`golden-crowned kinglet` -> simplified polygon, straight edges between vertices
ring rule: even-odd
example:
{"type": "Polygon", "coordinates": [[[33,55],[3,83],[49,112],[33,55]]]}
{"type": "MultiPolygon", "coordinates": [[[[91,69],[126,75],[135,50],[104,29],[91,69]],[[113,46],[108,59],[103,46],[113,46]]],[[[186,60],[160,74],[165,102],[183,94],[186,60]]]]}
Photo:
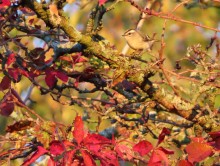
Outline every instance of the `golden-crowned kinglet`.
{"type": "Polygon", "coordinates": [[[151,51],[153,45],[157,40],[153,39],[155,38],[151,38],[148,36],[143,34],[139,31],[134,29],[129,29],[131,30],[127,30],[122,36],[124,36],[127,42],[127,43],[132,49],[137,50],[151,51]]]}

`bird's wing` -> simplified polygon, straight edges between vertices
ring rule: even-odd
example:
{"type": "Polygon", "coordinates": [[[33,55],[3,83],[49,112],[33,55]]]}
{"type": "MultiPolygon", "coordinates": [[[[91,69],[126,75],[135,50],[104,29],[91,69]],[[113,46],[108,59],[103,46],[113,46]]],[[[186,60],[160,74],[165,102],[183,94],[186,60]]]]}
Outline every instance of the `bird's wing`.
{"type": "Polygon", "coordinates": [[[154,39],[150,37],[151,36],[145,35],[144,38],[145,41],[150,41],[154,39]]]}
{"type": "Polygon", "coordinates": [[[148,35],[146,34],[141,33],[143,32],[137,31],[142,37],[143,37],[144,41],[150,41],[154,39],[152,38],[148,35]]]}

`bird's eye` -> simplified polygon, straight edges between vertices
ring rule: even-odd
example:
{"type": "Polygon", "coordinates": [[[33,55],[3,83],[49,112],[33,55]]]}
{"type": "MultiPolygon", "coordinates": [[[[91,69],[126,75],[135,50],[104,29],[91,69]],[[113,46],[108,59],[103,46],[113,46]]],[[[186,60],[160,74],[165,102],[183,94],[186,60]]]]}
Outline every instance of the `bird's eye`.
{"type": "Polygon", "coordinates": [[[128,35],[131,35],[131,33],[128,33],[128,35]]]}

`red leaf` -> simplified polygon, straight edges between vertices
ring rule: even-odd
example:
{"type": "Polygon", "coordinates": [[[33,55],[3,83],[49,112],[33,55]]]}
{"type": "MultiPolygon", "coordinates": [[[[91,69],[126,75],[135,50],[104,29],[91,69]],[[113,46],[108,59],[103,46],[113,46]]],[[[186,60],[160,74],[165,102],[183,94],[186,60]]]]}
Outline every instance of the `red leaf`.
{"type": "Polygon", "coordinates": [[[193,164],[192,164],[186,160],[181,160],[178,162],[178,166],[193,166],[193,164]]]}
{"type": "Polygon", "coordinates": [[[57,81],[57,77],[58,78],[64,82],[67,82],[68,81],[68,77],[64,72],[58,71],[51,69],[47,69],[45,75],[46,73],[45,80],[46,84],[51,88],[53,88],[55,85],[57,81]]]}
{"type": "Polygon", "coordinates": [[[36,152],[35,150],[35,153],[21,165],[26,166],[27,166],[31,164],[36,161],[39,157],[48,152],[47,150],[40,146],[36,147],[38,148],[36,152]]]}
{"type": "Polygon", "coordinates": [[[215,148],[219,150],[220,150],[220,138],[219,136],[216,140],[215,138],[215,148]]]}
{"type": "Polygon", "coordinates": [[[213,154],[212,149],[213,151],[213,148],[207,144],[205,143],[193,142],[189,144],[188,144],[186,148],[186,152],[188,153],[188,159],[191,163],[198,162],[202,161],[203,160],[207,157],[213,154]]]}
{"type": "Polygon", "coordinates": [[[148,166],[168,166],[169,164],[168,158],[167,158],[166,154],[162,151],[158,149],[157,149],[155,150],[154,150],[148,163],[148,166]]]}
{"type": "Polygon", "coordinates": [[[138,144],[134,145],[133,150],[137,152],[142,156],[146,155],[147,154],[153,149],[153,145],[149,142],[144,140],[145,141],[140,141],[138,144]]]}
{"type": "Polygon", "coordinates": [[[99,0],[99,6],[100,6],[106,3],[107,0],[99,0]]]}
{"type": "Polygon", "coordinates": [[[216,139],[216,138],[220,137],[220,131],[216,131],[218,132],[210,132],[209,135],[210,135],[212,139],[216,139]]]}
{"type": "Polygon", "coordinates": [[[65,147],[65,148],[74,147],[75,149],[75,144],[68,141],[69,140],[64,140],[63,143],[65,147]]]}
{"type": "Polygon", "coordinates": [[[0,89],[1,91],[5,90],[9,88],[11,84],[11,80],[8,76],[4,76],[0,84],[0,89]]]}
{"type": "Polygon", "coordinates": [[[46,72],[46,74],[45,81],[49,88],[53,88],[55,85],[57,81],[56,77],[55,76],[55,75],[50,72],[46,72]]]}
{"type": "Polygon", "coordinates": [[[74,62],[76,63],[85,62],[89,61],[87,60],[82,57],[81,57],[79,58],[74,62]]]}
{"type": "Polygon", "coordinates": [[[76,148],[75,150],[67,151],[65,154],[63,162],[63,165],[67,165],[68,166],[72,164],[73,163],[73,159],[75,158],[73,158],[76,152],[76,148]]]}
{"type": "Polygon", "coordinates": [[[91,156],[87,151],[83,150],[81,150],[82,156],[84,160],[84,164],[87,166],[96,166],[96,164],[91,156]]]}
{"type": "Polygon", "coordinates": [[[9,66],[10,64],[16,61],[15,55],[16,56],[14,53],[12,53],[8,56],[6,64],[9,66]]]}
{"type": "Polygon", "coordinates": [[[170,134],[170,130],[166,128],[163,128],[159,136],[157,146],[162,142],[163,142],[163,141],[165,137],[165,136],[170,134]]]}
{"type": "Polygon", "coordinates": [[[60,155],[64,152],[65,148],[63,143],[59,141],[55,140],[51,142],[50,145],[50,152],[51,154],[56,156],[59,155],[60,155]]]}
{"type": "Polygon", "coordinates": [[[8,116],[13,112],[14,108],[14,103],[10,101],[5,101],[1,103],[0,106],[0,114],[4,116],[8,116]]]}
{"type": "Polygon", "coordinates": [[[2,0],[0,6],[0,7],[5,6],[10,6],[11,4],[10,0],[2,0]]]}
{"type": "Polygon", "coordinates": [[[20,80],[20,75],[21,77],[19,70],[20,69],[14,68],[8,68],[8,72],[11,77],[17,82],[20,80]]]}
{"type": "MultiPolygon", "coordinates": [[[[100,151],[99,153],[95,153],[96,156],[94,157],[96,157],[100,160],[101,164],[101,166],[119,166],[118,157],[117,157],[115,152],[112,150],[106,150],[104,151],[100,151]]],[[[123,157],[122,159],[124,159],[123,157]]]]}
{"type": "Polygon", "coordinates": [[[13,112],[14,108],[14,104],[13,97],[10,92],[9,92],[5,94],[0,104],[0,114],[4,116],[8,116],[13,112]]]}
{"type": "Polygon", "coordinates": [[[111,144],[111,140],[107,139],[107,138],[97,134],[88,134],[84,140],[83,141],[84,145],[91,151],[95,152],[95,153],[99,151],[101,147],[107,144],[111,144]]]}
{"type": "Polygon", "coordinates": [[[57,70],[56,75],[57,77],[64,82],[67,82],[68,81],[68,77],[65,73],[58,71],[57,70]]]}
{"type": "Polygon", "coordinates": [[[28,72],[28,71],[21,69],[19,69],[19,73],[27,77],[30,77],[29,73],[28,72]]]}
{"type": "Polygon", "coordinates": [[[133,159],[134,153],[133,155],[132,149],[125,145],[121,144],[117,144],[115,147],[115,150],[117,154],[121,159],[125,160],[129,160],[129,161],[133,159]]]}
{"type": "Polygon", "coordinates": [[[56,162],[52,159],[54,158],[49,157],[51,158],[48,159],[47,166],[56,166],[56,162]]]}
{"type": "Polygon", "coordinates": [[[31,69],[31,71],[29,71],[29,77],[33,79],[34,78],[40,75],[41,74],[40,71],[31,69]]]}
{"type": "Polygon", "coordinates": [[[90,143],[95,144],[110,144],[111,142],[112,141],[107,138],[101,135],[97,134],[92,133],[94,134],[88,134],[86,138],[84,140],[84,144],[92,144],[90,143]]]}
{"type": "Polygon", "coordinates": [[[220,137],[218,137],[213,140],[215,141],[209,142],[209,145],[213,146],[216,150],[220,150],[220,137]]]}
{"type": "Polygon", "coordinates": [[[14,110],[14,104],[18,105],[19,106],[23,106],[21,105],[17,102],[15,101],[18,101],[23,104],[24,104],[20,97],[14,89],[11,89],[11,91],[5,94],[5,95],[2,101],[1,102],[0,107],[1,111],[0,114],[4,115],[5,116],[9,116],[14,110]]]}
{"type": "Polygon", "coordinates": [[[76,140],[78,144],[79,145],[82,141],[84,137],[84,127],[83,122],[81,116],[76,116],[74,124],[74,127],[73,136],[76,140]]]}

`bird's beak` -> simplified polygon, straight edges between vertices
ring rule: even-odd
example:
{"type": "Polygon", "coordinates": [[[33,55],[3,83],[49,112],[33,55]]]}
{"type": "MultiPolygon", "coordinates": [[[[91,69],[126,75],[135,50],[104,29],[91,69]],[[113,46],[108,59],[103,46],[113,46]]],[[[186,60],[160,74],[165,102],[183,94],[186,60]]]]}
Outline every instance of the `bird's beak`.
{"type": "Polygon", "coordinates": [[[124,33],[122,36],[126,36],[124,33]]]}

